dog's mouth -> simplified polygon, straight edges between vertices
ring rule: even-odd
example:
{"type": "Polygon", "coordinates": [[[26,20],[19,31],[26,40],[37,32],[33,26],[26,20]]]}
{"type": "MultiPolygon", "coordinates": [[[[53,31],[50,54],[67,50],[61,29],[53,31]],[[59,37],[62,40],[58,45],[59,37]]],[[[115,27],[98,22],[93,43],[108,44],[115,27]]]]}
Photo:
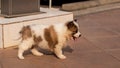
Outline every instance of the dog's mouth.
{"type": "Polygon", "coordinates": [[[80,34],[78,37],[72,36],[72,39],[75,40],[76,40],[82,36],[80,34]]]}
{"type": "Polygon", "coordinates": [[[77,40],[79,38],[72,36],[73,40],[77,40]]]}

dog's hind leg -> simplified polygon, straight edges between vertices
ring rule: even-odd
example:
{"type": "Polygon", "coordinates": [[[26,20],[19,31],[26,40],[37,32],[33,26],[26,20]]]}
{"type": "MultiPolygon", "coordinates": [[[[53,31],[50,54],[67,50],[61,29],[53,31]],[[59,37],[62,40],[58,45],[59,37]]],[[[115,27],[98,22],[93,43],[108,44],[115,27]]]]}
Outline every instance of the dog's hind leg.
{"type": "Polygon", "coordinates": [[[27,49],[31,48],[34,43],[33,39],[32,38],[28,38],[28,39],[22,41],[20,45],[19,44],[18,57],[20,59],[24,59],[23,55],[24,51],[29,50],[27,49]]]}
{"type": "Polygon", "coordinates": [[[31,51],[33,55],[38,56],[42,56],[44,54],[40,52],[35,48],[32,48],[31,51]]]}

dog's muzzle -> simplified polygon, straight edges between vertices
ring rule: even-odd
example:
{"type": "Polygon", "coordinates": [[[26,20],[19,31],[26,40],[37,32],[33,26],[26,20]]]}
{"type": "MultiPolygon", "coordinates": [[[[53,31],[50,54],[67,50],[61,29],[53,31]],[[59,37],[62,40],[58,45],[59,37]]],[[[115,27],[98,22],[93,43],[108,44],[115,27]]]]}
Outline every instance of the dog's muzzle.
{"type": "Polygon", "coordinates": [[[77,33],[72,36],[73,40],[75,40],[79,38],[80,36],[81,38],[81,33],[79,32],[77,33]]]}

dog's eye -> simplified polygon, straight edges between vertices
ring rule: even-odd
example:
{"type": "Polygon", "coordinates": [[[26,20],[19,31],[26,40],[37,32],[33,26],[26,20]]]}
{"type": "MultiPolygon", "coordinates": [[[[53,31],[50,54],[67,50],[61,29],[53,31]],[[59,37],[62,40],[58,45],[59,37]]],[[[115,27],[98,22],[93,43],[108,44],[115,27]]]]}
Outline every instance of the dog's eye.
{"type": "Polygon", "coordinates": [[[77,29],[76,31],[73,31],[73,34],[77,33],[77,29]]]}
{"type": "Polygon", "coordinates": [[[77,33],[79,31],[77,30],[74,32],[77,33]]]}

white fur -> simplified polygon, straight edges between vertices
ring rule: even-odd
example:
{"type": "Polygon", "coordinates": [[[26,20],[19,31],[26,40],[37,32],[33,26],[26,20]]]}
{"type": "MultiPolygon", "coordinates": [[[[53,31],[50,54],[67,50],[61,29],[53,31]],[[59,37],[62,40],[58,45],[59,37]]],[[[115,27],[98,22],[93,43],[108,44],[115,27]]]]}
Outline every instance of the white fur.
{"type": "MultiPolygon", "coordinates": [[[[67,30],[67,26],[66,28],[65,23],[61,23],[57,24],[53,24],[53,25],[58,37],[58,44],[57,44],[55,49],[54,52],[58,58],[63,59],[64,59],[66,58],[67,57],[62,54],[62,50],[63,46],[65,46],[67,39],[66,41],[67,32],[66,34],[67,30]]],[[[50,25],[30,25],[30,27],[32,31],[32,33],[36,35],[37,36],[41,36],[42,40],[38,45],[40,48],[51,50],[50,49],[48,45],[48,42],[45,40],[44,35],[44,29],[50,27],[50,25]]],[[[28,38],[27,40],[23,40],[20,44],[19,46],[18,55],[19,59],[24,59],[23,55],[24,51],[29,49],[30,48],[31,48],[34,43],[33,38],[28,38]]],[[[34,48],[35,49],[33,49],[30,51],[34,54],[32,55],[40,56],[44,54],[42,53],[41,53],[34,48]]],[[[78,37],[80,34],[80,32],[77,32],[75,35],[75,37],[78,37]]],[[[79,25],[74,22],[77,26],[79,25]]]]}

